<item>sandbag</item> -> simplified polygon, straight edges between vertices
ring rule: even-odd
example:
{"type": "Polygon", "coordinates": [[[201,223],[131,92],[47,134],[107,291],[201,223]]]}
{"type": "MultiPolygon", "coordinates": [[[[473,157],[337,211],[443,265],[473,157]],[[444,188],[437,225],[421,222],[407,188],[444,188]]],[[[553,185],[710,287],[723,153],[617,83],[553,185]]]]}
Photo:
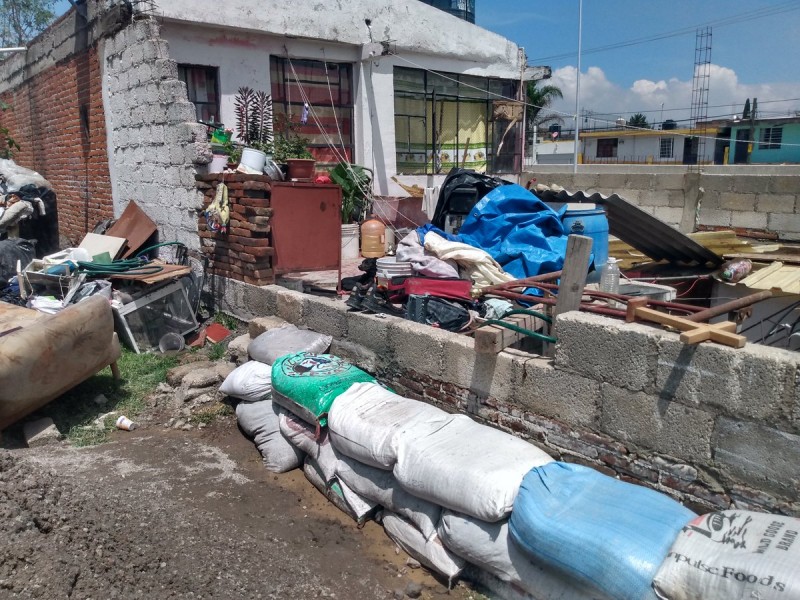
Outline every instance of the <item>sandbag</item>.
{"type": "Polygon", "coordinates": [[[346,487],[336,480],[326,481],[316,461],[310,457],[306,457],[303,467],[304,474],[308,481],[336,507],[356,521],[359,525],[363,524],[372,512],[376,509],[377,505],[362,498],[350,490],[345,491],[346,487]]]}
{"type": "Polygon", "coordinates": [[[500,521],[510,513],[523,478],[532,468],[552,461],[549,455],[525,441],[503,432],[477,423],[464,415],[456,415],[444,426],[424,436],[413,438],[401,437],[398,444],[398,459],[393,471],[400,485],[410,493],[434,503],[488,522],[500,521]]]}
{"type": "Polygon", "coordinates": [[[373,501],[404,518],[414,525],[422,534],[426,541],[436,534],[436,528],[441,512],[441,507],[411,495],[400,487],[392,472],[366,465],[346,456],[341,456],[337,464],[336,475],[339,480],[361,496],[373,501]]]}
{"type": "Polygon", "coordinates": [[[246,402],[258,402],[272,399],[271,367],[256,361],[249,361],[233,370],[225,379],[219,389],[220,392],[246,402]]]}
{"type": "Polygon", "coordinates": [[[700,516],[688,523],[679,534],[654,579],[654,588],[659,598],[670,600],[725,600],[735,598],[769,600],[800,600],[800,542],[798,538],[800,519],[776,515],[755,513],[748,511],[729,510],[700,516]]]}
{"type": "Polygon", "coordinates": [[[387,534],[401,549],[427,567],[445,576],[450,580],[457,576],[463,569],[467,563],[462,558],[457,556],[445,548],[436,535],[426,541],[422,533],[411,524],[392,512],[385,510],[382,523],[387,534]]]}
{"type": "Polygon", "coordinates": [[[377,468],[392,469],[397,460],[397,441],[403,437],[414,438],[424,436],[450,422],[451,415],[431,405],[402,397],[375,383],[357,383],[337,398],[328,416],[328,425],[332,442],[338,451],[360,462],[377,468]]]}
{"type": "Polygon", "coordinates": [[[611,600],[594,590],[586,588],[555,570],[544,567],[534,559],[523,554],[510,539],[507,520],[491,523],[484,522],[462,514],[445,510],[438,525],[438,534],[445,547],[468,562],[493,575],[499,579],[517,586],[538,600],[611,600]]]}
{"type": "Polygon", "coordinates": [[[666,495],[649,489],[620,481],[583,466],[564,463],[551,463],[534,469],[524,478],[510,521],[511,537],[523,551],[542,563],[598,589],[612,598],[623,600],[655,599],[651,581],[680,530],[695,514],[666,495]]]}
{"type": "Polygon", "coordinates": [[[271,365],[280,357],[298,352],[322,353],[328,351],[333,337],[308,330],[298,329],[294,324],[286,324],[267,331],[252,340],[248,346],[247,352],[252,359],[266,364],[271,365]]]}
{"type": "Polygon", "coordinates": [[[327,430],[323,428],[318,437],[314,428],[308,424],[287,412],[283,411],[280,417],[280,432],[293,444],[314,460],[325,481],[329,482],[336,477],[338,457],[329,439],[327,430]]]}
{"type": "Polygon", "coordinates": [[[327,415],[334,400],[356,382],[375,382],[373,377],[342,359],[332,355],[301,352],[280,357],[272,366],[273,399],[299,417],[314,425],[324,426],[327,422],[327,415]]]}
{"type": "Polygon", "coordinates": [[[270,400],[256,402],[240,402],[236,407],[236,414],[239,425],[245,434],[252,438],[262,457],[267,470],[277,473],[282,473],[299,467],[303,461],[303,452],[294,446],[281,434],[279,425],[281,409],[270,400]]]}

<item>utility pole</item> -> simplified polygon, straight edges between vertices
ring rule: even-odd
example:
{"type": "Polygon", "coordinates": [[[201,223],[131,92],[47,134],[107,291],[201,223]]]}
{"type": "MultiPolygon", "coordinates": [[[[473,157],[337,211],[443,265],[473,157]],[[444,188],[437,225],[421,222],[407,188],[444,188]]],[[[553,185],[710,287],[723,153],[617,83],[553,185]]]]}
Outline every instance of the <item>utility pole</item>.
{"type": "Polygon", "coordinates": [[[575,114],[574,146],[573,157],[573,173],[577,175],[578,163],[578,149],[580,125],[579,121],[580,103],[580,88],[581,66],[582,38],[582,12],[583,0],[579,0],[578,33],[578,51],[577,62],[576,85],[575,114]]]}
{"type": "Polygon", "coordinates": [[[754,123],[756,118],[757,104],[757,98],[754,97],[752,107],[750,111],[749,122],[748,147],[747,156],[747,164],[751,164],[751,157],[755,142],[754,136],[755,128],[754,123]]]}

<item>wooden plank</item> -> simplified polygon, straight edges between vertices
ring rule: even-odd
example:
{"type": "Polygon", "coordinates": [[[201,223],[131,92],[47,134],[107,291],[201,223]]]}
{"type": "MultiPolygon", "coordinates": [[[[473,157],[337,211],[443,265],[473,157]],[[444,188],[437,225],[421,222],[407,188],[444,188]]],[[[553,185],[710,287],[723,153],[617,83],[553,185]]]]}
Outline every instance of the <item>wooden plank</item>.
{"type": "Polygon", "coordinates": [[[680,337],[682,343],[693,344],[708,340],[736,348],[744,347],[746,343],[746,338],[735,333],[737,324],[728,321],[715,324],[699,323],[649,308],[629,305],[629,314],[626,320],[630,319],[630,313],[642,320],[653,322],[668,326],[683,332],[680,337]]]}
{"type": "Polygon", "coordinates": [[[800,264],[800,254],[788,253],[763,253],[747,252],[745,253],[731,253],[723,255],[725,259],[747,259],[760,262],[770,262],[779,261],[785,263],[800,264]]]}
{"type": "MultiPolygon", "coordinates": [[[[474,347],[476,352],[480,354],[496,354],[500,352],[504,349],[525,338],[525,335],[500,326],[493,325],[489,325],[480,328],[475,331],[474,336],[475,342],[474,347]]],[[[542,329],[544,325],[544,321],[531,315],[513,315],[502,320],[506,322],[533,331],[537,331],[542,329]]]]}
{"type": "MultiPolygon", "coordinates": [[[[565,260],[562,271],[557,300],[553,314],[553,324],[551,328],[551,335],[557,338],[556,325],[556,316],[574,310],[579,310],[581,299],[585,286],[592,246],[592,239],[586,236],[569,235],[565,260]]],[[[555,351],[554,344],[548,344],[546,351],[547,356],[553,356],[555,351]]]]}

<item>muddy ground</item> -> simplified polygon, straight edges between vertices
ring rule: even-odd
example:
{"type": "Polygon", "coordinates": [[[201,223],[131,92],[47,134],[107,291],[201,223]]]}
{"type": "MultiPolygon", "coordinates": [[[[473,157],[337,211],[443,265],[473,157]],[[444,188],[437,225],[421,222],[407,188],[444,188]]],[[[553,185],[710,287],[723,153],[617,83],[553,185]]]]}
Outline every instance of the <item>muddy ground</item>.
{"type": "Polygon", "coordinates": [[[65,444],[31,449],[0,450],[0,598],[126,598],[227,598],[301,599],[318,598],[360,599],[403,598],[406,591],[423,598],[464,600],[481,596],[463,583],[450,590],[426,570],[407,565],[408,557],[397,549],[377,523],[370,522],[362,529],[327,502],[305,479],[300,469],[280,476],[266,471],[254,446],[241,435],[231,415],[220,416],[205,428],[186,431],[163,427],[161,415],[133,432],[115,432],[110,443],[83,449],[72,448],[65,444]]]}

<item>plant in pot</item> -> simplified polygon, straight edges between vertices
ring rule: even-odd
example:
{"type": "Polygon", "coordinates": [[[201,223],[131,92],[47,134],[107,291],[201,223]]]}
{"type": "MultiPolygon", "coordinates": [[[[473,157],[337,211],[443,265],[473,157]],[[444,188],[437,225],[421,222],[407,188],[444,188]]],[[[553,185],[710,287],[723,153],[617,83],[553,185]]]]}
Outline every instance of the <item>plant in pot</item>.
{"type": "Polygon", "coordinates": [[[362,167],[344,162],[340,162],[329,174],[331,180],[342,188],[342,224],[350,224],[359,220],[367,206],[371,185],[371,177],[368,171],[362,167]]]}
{"type": "Polygon", "coordinates": [[[242,165],[251,171],[259,173],[263,171],[265,164],[272,159],[273,145],[273,127],[272,123],[273,107],[271,95],[246,87],[240,87],[234,100],[235,110],[237,122],[238,136],[246,148],[242,152],[240,170],[242,165]]]}
{"type": "Polygon", "coordinates": [[[308,149],[308,143],[306,139],[290,131],[287,135],[277,135],[275,139],[275,161],[282,164],[287,164],[288,170],[288,177],[291,179],[310,179],[313,175],[316,161],[308,149]]]}

